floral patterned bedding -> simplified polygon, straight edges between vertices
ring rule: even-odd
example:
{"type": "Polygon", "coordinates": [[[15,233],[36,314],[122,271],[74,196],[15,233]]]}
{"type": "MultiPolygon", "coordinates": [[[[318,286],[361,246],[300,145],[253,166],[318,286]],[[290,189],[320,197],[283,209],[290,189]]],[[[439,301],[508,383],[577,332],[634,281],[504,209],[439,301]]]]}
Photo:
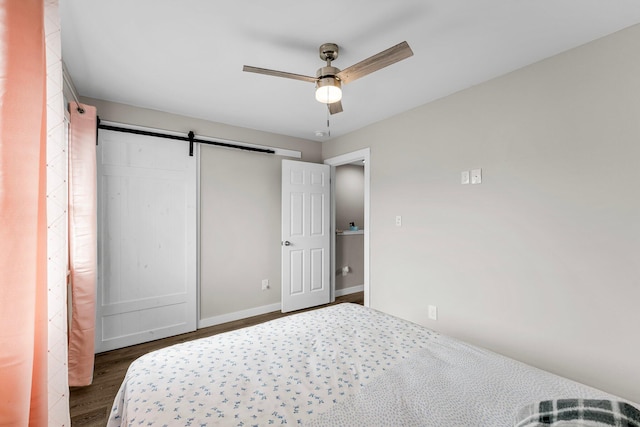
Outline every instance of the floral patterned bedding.
{"type": "Polygon", "coordinates": [[[115,399],[108,426],[198,426],[221,425],[229,426],[300,425],[328,426],[347,425],[491,426],[513,425],[519,408],[535,401],[560,398],[598,398],[609,399],[613,396],[443,335],[415,324],[354,304],[340,304],[271,321],[259,325],[169,347],[146,355],[133,362],[115,399]]]}

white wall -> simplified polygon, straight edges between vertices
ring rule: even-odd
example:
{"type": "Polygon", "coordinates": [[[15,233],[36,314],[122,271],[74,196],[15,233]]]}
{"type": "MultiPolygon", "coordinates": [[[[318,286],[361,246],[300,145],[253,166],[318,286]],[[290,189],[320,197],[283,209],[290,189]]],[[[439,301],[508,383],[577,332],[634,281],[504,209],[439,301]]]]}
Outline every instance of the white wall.
{"type": "Polygon", "coordinates": [[[640,401],[640,189],[640,26],[636,26],[323,144],[324,159],[371,146],[371,307],[379,309],[633,400],[640,401]],[[483,168],[482,185],[460,185],[460,171],[483,168]],[[438,305],[439,320],[432,321],[427,318],[427,304],[438,305]],[[395,215],[403,215],[403,227],[394,226],[395,215]]]}

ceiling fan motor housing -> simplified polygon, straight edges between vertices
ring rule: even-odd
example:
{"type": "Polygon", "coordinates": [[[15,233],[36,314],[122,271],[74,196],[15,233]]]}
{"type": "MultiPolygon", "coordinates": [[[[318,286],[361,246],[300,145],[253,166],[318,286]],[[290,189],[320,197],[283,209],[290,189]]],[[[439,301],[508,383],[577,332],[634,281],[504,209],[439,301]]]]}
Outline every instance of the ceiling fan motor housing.
{"type": "Polygon", "coordinates": [[[337,82],[339,79],[335,75],[341,71],[337,68],[332,66],[326,66],[318,69],[316,73],[316,77],[317,79],[321,79],[329,77],[334,78],[337,82]]]}

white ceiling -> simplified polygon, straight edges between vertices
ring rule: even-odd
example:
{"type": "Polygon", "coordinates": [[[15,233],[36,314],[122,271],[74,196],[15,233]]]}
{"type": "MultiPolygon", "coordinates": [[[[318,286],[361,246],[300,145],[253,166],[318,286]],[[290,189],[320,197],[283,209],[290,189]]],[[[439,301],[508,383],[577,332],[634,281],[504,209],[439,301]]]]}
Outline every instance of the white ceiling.
{"type": "Polygon", "coordinates": [[[315,2],[292,0],[251,1],[179,0],[60,0],[63,58],[80,95],[138,106],[239,126],[314,140],[328,139],[316,136],[316,131],[326,131],[327,107],[315,101],[313,83],[242,72],[243,64],[313,76],[323,64],[318,55],[319,44],[333,42],[340,46],[340,56],[332,65],[343,69],[404,40],[413,48],[414,56],[349,84],[343,87],[343,112],[330,117],[331,137],[336,137],[640,22],[640,0],[329,0],[315,2]]]}

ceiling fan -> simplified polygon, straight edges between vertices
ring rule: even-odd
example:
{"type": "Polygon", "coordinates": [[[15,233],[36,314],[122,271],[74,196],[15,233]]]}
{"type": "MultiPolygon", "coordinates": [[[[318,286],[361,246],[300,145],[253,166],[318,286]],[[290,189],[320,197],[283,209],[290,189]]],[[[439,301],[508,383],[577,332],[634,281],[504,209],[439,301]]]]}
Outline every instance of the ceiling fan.
{"type": "Polygon", "coordinates": [[[414,55],[407,42],[405,41],[342,70],[332,66],[331,63],[338,58],[339,48],[336,43],[324,43],[319,47],[319,57],[328,64],[318,69],[315,77],[244,65],[243,71],[299,80],[316,83],[316,99],[320,102],[327,104],[330,113],[335,114],[343,111],[341,100],[342,94],[341,85],[348,83],[414,55]]]}

